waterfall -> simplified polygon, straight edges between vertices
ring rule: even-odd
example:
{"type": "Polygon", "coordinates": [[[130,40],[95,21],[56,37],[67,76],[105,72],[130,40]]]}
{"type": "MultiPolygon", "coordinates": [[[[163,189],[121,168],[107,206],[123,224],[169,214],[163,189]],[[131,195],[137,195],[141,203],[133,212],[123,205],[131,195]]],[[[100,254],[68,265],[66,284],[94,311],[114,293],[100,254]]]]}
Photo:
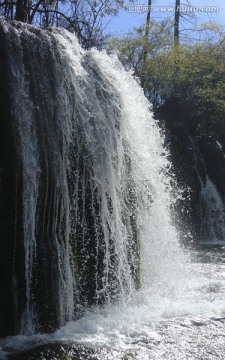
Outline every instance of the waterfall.
{"type": "Polygon", "coordinates": [[[201,242],[211,244],[222,244],[225,239],[225,209],[222,195],[223,191],[221,184],[223,181],[223,177],[222,170],[224,166],[224,158],[225,158],[221,144],[216,140],[212,141],[211,138],[200,139],[200,145],[199,147],[190,136],[188,142],[193,154],[194,164],[196,171],[196,173],[200,183],[200,195],[201,217],[201,242]],[[219,165],[217,171],[221,172],[221,177],[215,174],[214,162],[219,161],[219,165]],[[207,153],[205,148],[209,144],[207,151],[207,153]],[[209,153],[213,154],[210,159],[209,153]],[[215,179],[210,178],[213,174],[215,179]],[[203,144],[201,144],[202,139],[203,144]]]}
{"type": "Polygon", "coordinates": [[[1,54],[0,73],[3,84],[0,89],[1,109],[2,114],[0,127],[3,150],[0,155],[0,181],[1,223],[0,256],[3,269],[1,279],[6,288],[0,307],[1,336],[19,333],[31,334],[37,331],[51,331],[69,321],[79,318],[87,308],[95,304],[112,304],[118,301],[126,303],[139,288],[155,281],[160,286],[176,278],[178,258],[183,259],[178,244],[178,236],[171,217],[171,182],[170,165],[163,147],[163,138],[149,110],[149,105],[141,89],[130,73],[126,72],[117,59],[95,50],[86,52],[80,48],[75,36],[64,30],[44,30],[18,23],[10,24],[1,19],[0,32],[1,36],[0,49],[1,54]]]}
{"type": "Polygon", "coordinates": [[[225,242],[225,211],[223,202],[221,197],[219,193],[216,188],[215,184],[214,184],[207,175],[206,182],[205,186],[202,186],[202,195],[203,217],[203,241],[206,242],[217,244],[225,242]]]}

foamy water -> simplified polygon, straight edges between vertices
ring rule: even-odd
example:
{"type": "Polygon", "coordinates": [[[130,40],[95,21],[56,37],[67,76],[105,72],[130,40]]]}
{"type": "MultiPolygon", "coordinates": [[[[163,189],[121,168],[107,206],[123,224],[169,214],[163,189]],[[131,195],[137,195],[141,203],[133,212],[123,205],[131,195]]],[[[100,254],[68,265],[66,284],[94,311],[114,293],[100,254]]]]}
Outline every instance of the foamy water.
{"type": "Polygon", "coordinates": [[[206,359],[223,359],[224,329],[225,305],[224,301],[225,293],[225,249],[206,249],[193,252],[194,258],[190,264],[186,264],[186,277],[182,279],[174,286],[169,285],[163,288],[156,284],[134,294],[128,305],[119,305],[90,308],[81,319],[69,323],[51,335],[20,336],[10,337],[1,341],[2,354],[29,348],[36,344],[48,343],[60,341],[64,344],[69,344],[81,345],[85,348],[92,349],[97,359],[122,359],[126,355],[128,359],[206,359]]]}

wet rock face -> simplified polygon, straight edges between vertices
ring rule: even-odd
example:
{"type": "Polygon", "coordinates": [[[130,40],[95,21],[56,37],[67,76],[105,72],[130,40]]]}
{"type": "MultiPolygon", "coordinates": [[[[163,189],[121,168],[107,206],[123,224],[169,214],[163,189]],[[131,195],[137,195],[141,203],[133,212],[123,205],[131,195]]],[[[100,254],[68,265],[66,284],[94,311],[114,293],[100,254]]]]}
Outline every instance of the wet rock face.
{"type": "Polygon", "coordinates": [[[24,285],[23,277],[24,273],[24,265],[18,259],[24,259],[24,252],[22,243],[21,212],[21,165],[17,155],[13,132],[13,126],[11,114],[10,93],[10,89],[7,75],[9,70],[7,64],[6,48],[7,44],[0,28],[0,76],[1,80],[0,89],[0,180],[0,281],[2,289],[1,291],[0,312],[0,337],[17,332],[18,319],[21,315],[19,310],[23,305],[24,297],[23,293],[24,285]]]}
{"type": "MultiPolygon", "coordinates": [[[[206,179],[207,177],[212,181],[221,197],[222,200],[225,204],[225,158],[222,145],[217,140],[207,136],[194,136],[193,138],[189,136],[185,140],[171,135],[169,144],[171,155],[171,160],[173,164],[173,168],[179,185],[184,190],[182,199],[176,203],[175,207],[178,211],[180,215],[176,221],[182,233],[183,228],[189,229],[193,239],[196,241],[203,240],[207,234],[203,228],[204,224],[204,212],[205,212],[202,188],[206,186],[206,179]]],[[[184,243],[189,244],[191,240],[189,239],[184,239],[184,243]]]]}
{"type": "MultiPolygon", "coordinates": [[[[175,221],[181,233],[181,238],[184,244],[190,244],[194,239],[197,240],[201,238],[201,183],[196,168],[193,152],[188,143],[185,143],[173,135],[170,139],[169,145],[171,160],[173,165],[173,169],[179,188],[182,189],[182,196],[175,204],[175,214],[179,214],[179,216],[175,216],[175,221]]],[[[202,166],[202,178],[204,179],[205,177],[204,167],[202,166]]],[[[203,165],[201,160],[200,164],[203,165]]]]}
{"type": "MultiPolygon", "coordinates": [[[[13,44],[9,42],[9,38],[1,25],[0,28],[0,76],[1,80],[0,91],[0,198],[0,282],[2,286],[0,305],[0,337],[16,334],[21,331],[21,320],[23,316],[27,301],[26,296],[26,280],[25,269],[26,265],[24,239],[24,215],[23,206],[24,202],[23,193],[23,166],[21,156],[19,150],[16,132],[14,110],[12,100],[12,76],[9,64],[9,49],[13,44]]],[[[33,294],[36,298],[36,306],[42,308],[42,313],[45,319],[40,319],[40,323],[43,327],[39,330],[51,331],[58,325],[57,314],[55,307],[57,303],[57,295],[53,288],[54,286],[54,281],[45,282],[46,274],[43,274],[43,260],[48,264],[44,271],[48,270],[49,274],[48,279],[56,275],[57,270],[52,272],[51,261],[48,261],[48,254],[47,246],[43,249],[40,233],[43,233],[43,220],[40,215],[36,225],[36,230],[40,243],[36,257],[36,265],[34,265],[34,274],[36,285],[36,289],[33,294]]],[[[38,205],[40,212],[43,205],[44,190],[40,192],[38,205]]],[[[52,258],[54,259],[54,249],[51,245],[52,258]]],[[[46,184],[43,180],[42,185],[46,190],[46,184]]]]}
{"type": "Polygon", "coordinates": [[[201,136],[196,139],[200,151],[204,160],[208,175],[215,185],[216,185],[217,189],[225,202],[225,157],[222,145],[215,139],[211,137],[201,136]]]}

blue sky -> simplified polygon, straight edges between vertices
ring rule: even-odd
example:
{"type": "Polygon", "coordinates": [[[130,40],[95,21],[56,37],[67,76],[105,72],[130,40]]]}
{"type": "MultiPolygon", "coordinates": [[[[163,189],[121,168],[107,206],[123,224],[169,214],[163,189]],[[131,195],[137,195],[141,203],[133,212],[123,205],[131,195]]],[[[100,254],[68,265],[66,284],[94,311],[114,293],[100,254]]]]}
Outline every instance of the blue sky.
{"type": "MultiPolygon", "coordinates": [[[[116,36],[121,36],[133,28],[133,27],[141,25],[146,19],[146,12],[141,13],[131,12],[126,12],[125,10],[121,10],[118,16],[113,18],[110,22],[107,27],[107,32],[111,32],[109,33],[116,36]]],[[[202,10],[204,10],[204,7],[210,7],[214,6],[219,8],[217,12],[201,11],[195,12],[195,20],[190,20],[198,24],[199,24],[211,21],[215,22],[219,24],[225,25],[225,0],[190,0],[190,5],[194,6],[198,6],[202,10]]],[[[167,17],[173,18],[174,14],[173,12],[163,11],[159,12],[152,12],[151,18],[155,20],[162,20],[167,17]]],[[[163,6],[170,7],[175,5],[175,1],[167,0],[152,0],[152,8],[157,7],[163,6]]],[[[193,28],[193,24],[186,21],[182,21],[181,28],[193,28]]],[[[133,3],[135,5],[147,5],[147,0],[138,0],[133,3]]],[[[187,5],[187,0],[181,0],[182,5],[187,5]]]]}

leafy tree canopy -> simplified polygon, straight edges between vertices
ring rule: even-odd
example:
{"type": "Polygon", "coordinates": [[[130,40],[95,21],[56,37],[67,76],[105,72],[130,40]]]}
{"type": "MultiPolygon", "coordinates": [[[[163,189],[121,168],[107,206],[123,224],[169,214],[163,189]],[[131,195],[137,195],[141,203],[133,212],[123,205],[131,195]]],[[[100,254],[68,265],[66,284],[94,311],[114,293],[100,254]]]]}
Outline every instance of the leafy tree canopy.
{"type": "Polygon", "coordinates": [[[178,46],[174,46],[173,41],[173,24],[170,20],[162,22],[157,22],[151,21],[151,28],[147,46],[148,48],[148,56],[146,62],[143,67],[142,57],[143,51],[144,31],[142,27],[134,29],[134,31],[123,38],[116,38],[112,39],[108,46],[109,52],[116,50],[118,56],[126,68],[134,70],[134,75],[140,79],[144,76],[144,92],[152,104],[157,117],[166,123],[167,127],[178,133],[186,134],[187,133],[195,134],[200,132],[210,135],[215,135],[219,138],[225,137],[225,131],[220,132],[225,126],[225,33],[221,27],[212,23],[204,24],[195,29],[199,36],[198,40],[188,45],[182,44],[178,46]]]}

